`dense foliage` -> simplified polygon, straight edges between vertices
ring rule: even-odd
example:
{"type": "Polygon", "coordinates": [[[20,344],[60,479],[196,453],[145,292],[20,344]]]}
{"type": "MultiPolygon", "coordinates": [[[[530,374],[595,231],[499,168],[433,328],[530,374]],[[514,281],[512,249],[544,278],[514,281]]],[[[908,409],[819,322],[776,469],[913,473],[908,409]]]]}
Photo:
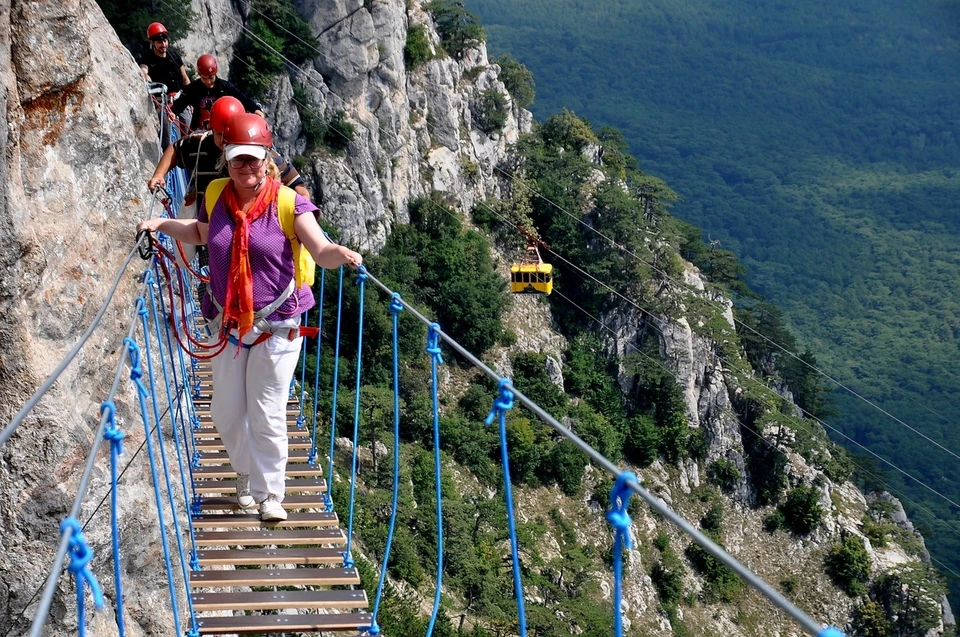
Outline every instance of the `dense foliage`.
{"type": "Polygon", "coordinates": [[[484,30],[475,15],[466,9],[460,0],[432,0],[423,7],[433,15],[434,22],[443,47],[447,53],[456,58],[460,58],[467,49],[484,41],[486,37],[484,30]]]}
{"type": "Polygon", "coordinates": [[[855,596],[862,594],[866,589],[865,584],[869,579],[870,573],[871,559],[862,540],[854,535],[845,535],[840,543],[836,544],[831,547],[825,560],[827,573],[833,578],[834,582],[850,595],[855,596]]]}
{"type": "MultiPolygon", "coordinates": [[[[954,2],[880,0],[866,8],[853,0],[774,3],[759,0],[711,3],[665,0],[645,2],[557,0],[467,0],[466,5],[484,20],[494,52],[510,51],[537,76],[536,115],[541,119],[568,107],[598,123],[618,126],[646,169],[666,179],[682,196],[673,211],[704,229],[717,260],[700,263],[715,271],[730,270],[723,250],[734,250],[747,267],[749,284],[784,309],[784,321],[798,329],[800,355],[809,351],[833,376],[955,452],[960,446],[960,431],[950,425],[959,418],[960,373],[955,363],[960,327],[957,295],[960,222],[954,207],[960,193],[960,116],[954,95],[960,69],[954,62],[960,48],[954,2]]],[[[960,501],[960,463],[858,400],[837,394],[832,406],[844,415],[831,424],[956,501],[960,501]]],[[[932,553],[960,572],[960,537],[955,532],[959,512],[917,484],[891,471],[883,480],[918,503],[909,513],[927,532],[932,553]]],[[[814,376],[789,382],[805,410],[823,413],[800,386],[814,376]]]]}
{"type": "Polygon", "coordinates": [[[292,0],[258,0],[251,4],[249,32],[244,31],[236,45],[230,68],[230,80],[249,95],[263,96],[279,75],[287,70],[286,59],[298,66],[316,53],[314,36],[309,24],[299,16],[292,0]]]}
{"type": "Polygon", "coordinates": [[[409,27],[404,48],[404,57],[406,64],[408,70],[412,70],[432,59],[432,52],[429,40],[426,34],[426,29],[424,25],[414,24],[409,27]]]}

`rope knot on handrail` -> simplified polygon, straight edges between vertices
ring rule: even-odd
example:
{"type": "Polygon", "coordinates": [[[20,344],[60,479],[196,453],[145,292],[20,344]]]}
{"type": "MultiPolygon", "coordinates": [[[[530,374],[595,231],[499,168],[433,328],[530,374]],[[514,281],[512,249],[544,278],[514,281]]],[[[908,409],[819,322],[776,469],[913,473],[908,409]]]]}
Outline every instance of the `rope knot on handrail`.
{"type": "Polygon", "coordinates": [[[102,416],[105,412],[107,417],[106,426],[104,432],[104,439],[109,441],[112,447],[116,449],[118,454],[123,454],[122,441],[126,435],[117,427],[115,418],[116,408],[115,404],[111,399],[102,403],[100,410],[102,416]]]}
{"type": "Polygon", "coordinates": [[[135,306],[137,314],[141,316],[147,316],[148,312],[146,306],[144,297],[141,296],[136,299],[135,306]]]}
{"type": "Polygon", "coordinates": [[[402,302],[401,297],[399,293],[394,292],[391,298],[391,302],[389,306],[389,310],[394,313],[397,314],[404,309],[402,302]]]}
{"type": "Polygon", "coordinates": [[[497,398],[494,399],[493,407],[484,421],[486,425],[491,425],[500,413],[504,415],[514,406],[514,395],[510,388],[512,384],[509,378],[501,378],[498,384],[499,392],[497,398]]]}
{"type": "Polygon", "coordinates": [[[617,478],[611,491],[610,498],[612,508],[605,514],[606,519],[614,528],[616,533],[628,549],[632,548],[632,539],[630,533],[631,519],[628,512],[629,500],[632,490],[629,484],[638,482],[636,475],[628,471],[624,471],[617,478]]]}
{"type": "Polygon", "coordinates": [[[438,364],[443,364],[443,360],[440,345],[440,332],[441,330],[440,325],[434,322],[429,325],[427,337],[427,346],[425,349],[426,352],[435,358],[438,364]]]}
{"type": "Polygon", "coordinates": [[[155,278],[152,270],[148,269],[144,272],[143,278],[143,282],[148,285],[152,285],[155,281],[155,278]]]}
{"type": "Polygon", "coordinates": [[[96,608],[101,609],[104,605],[104,600],[102,590],[95,576],[89,568],[89,564],[93,557],[93,550],[88,546],[82,533],[79,521],[73,517],[67,517],[60,526],[61,537],[68,529],[72,531],[69,541],[70,562],[67,568],[77,579],[78,597],[79,608],[78,613],[82,616],[83,610],[82,606],[83,584],[89,584],[96,608]]]}
{"type": "Polygon", "coordinates": [[[381,627],[375,623],[369,626],[363,626],[359,627],[359,631],[367,633],[366,634],[375,636],[381,634],[381,627]]]}
{"type": "Polygon", "coordinates": [[[129,354],[131,367],[130,378],[136,385],[139,393],[146,398],[148,393],[142,381],[143,372],[140,360],[140,349],[138,344],[130,337],[126,337],[123,341],[127,348],[129,354]]]}
{"type": "Polygon", "coordinates": [[[358,269],[358,274],[355,280],[356,284],[365,283],[368,279],[368,273],[366,267],[361,265],[358,269]]]}

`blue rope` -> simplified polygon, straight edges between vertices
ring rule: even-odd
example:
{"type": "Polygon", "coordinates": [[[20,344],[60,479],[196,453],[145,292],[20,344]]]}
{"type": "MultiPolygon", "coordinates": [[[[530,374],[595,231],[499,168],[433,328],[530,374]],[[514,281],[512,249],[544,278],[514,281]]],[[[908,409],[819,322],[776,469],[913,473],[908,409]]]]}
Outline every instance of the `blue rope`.
{"type": "MultiPolygon", "coordinates": [[[[298,402],[299,412],[296,424],[297,428],[302,429],[305,423],[304,408],[303,406],[307,396],[306,387],[306,371],[307,345],[307,338],[302,338],[302,348],[300,360],[301,364],[300,400],[298,402]]],[[[301,325],[308,326],[309,310],[303,313],[301,320],[301,325]]],[[[294,381],[292,378],[290,389],[290,398],[294,397],[294,381]]]]}
{"type": "Polygon", "coordinates": [[[436,588],[432,612],[426,633],[427,637],[432,635],[439,609],[441,594],[443,563],[443,551],[442,497],[439,422],[438,376],[437,371],[438,365],[443,363],[439,340],[440,326],[436,323],[430,323],[427,334],[427,345],[425,350],[431,357],[431,374],[432,380],[431,389],[432,399],[433,433],[435,476],[435,488],[437,527],[437,565],[436,588]]]}
{"type": "MultiPolygon", "coordinates": [[[[158,344],[160,361],[164,377],[167,398],[169,407],[168,411],[174,442],[184,498],[184,502],[190,502],[190,495],[186,482],[186,475],[189,471],[191,483],[194,483],[192,468],[189,461],[185,472],[180,441],[180,435],[174,414],[173,403],[167,372],[165,353],[161,332],[161,322],[157,309],[156,295],[152,284],[154,280],[152,273],[148,270],[145,281],[148,285],[151,302],[152,316],[158,344]]],[[[187,514],[188,527],[191,543],[190,558],[191,570],[199,570],[199,562],[192,516],[187,514]]],[[[173,350],[169,330],[164,330],[167,337],[167,351],[171,353],[170,367],[174,377],[174,388],[178,390],[175,365],[172,356],[173,350]]],[[[177,411],[180,415],[180,424],[183,425],[182,413],[178,407],[177,411]]],[[[169,472],[166,477],[170,491],[169,472]]],[[[171,507],[175,511],[173,503],[171,489],[171,507]]],[[[166,472],[166,461],[164,453],[164,467],[166,472]]],[[[161,435],[161,450],[163,448],[161,435]]],[[[176,311],[171,307],[172,312],[176,311]]]]}
{"type": "Polygon", "coordinates": [[[495,400],[491,411],[485,420],[486,425],[491,425],[495,419],[499,419],[499,428],[501,452],[501,461],[503,466],[504,482],[504,490],[512,557],[515,594],[517,599],[520,637],[526,636],[525,606],[520,567],[516,529],[513,510],[514,506],[513,502],[509,466],[507,437],[506,432],[506,414],[508,410],[512,409],[514,396],[510,390],[511,382],[508,378],[501,378],[499,382],[499,394],[495,400]]]}
{"type": "MultiPolygon", "coordinates": [[[[180,617],[167,536],[163,519],[163,510],[160,487],[151,434],[146,399],[148,392],[142,381],[143,372],[140,361],[140,348],[132,338],[127,337],[123,340],[128,352],[131,366],[130,377],[136,387],[138,396],[147,447],[147,454],[149,459],[158,517],[158,522],[167,575],[168,587],[170,592],[174,623],[174,632],[179,633],[180,617]]],[[[136,302],[138,313],[145,310],[143,297],[138,297],[136,302]]]]}
{"type": "Polygon", "coordinates": [[[327,512],[332,512],[334,508],[332,497],[334,482],[333,470],[334,466],[336,420],[338,391],[339,361],[342,302],[344,266],[340,266],[339,271],[339,278],[335,343],[332,397],[332,404],[327,479],[327,492],[325,496],[325,504],[327,512]]]}
{"type": "Polygon", "coordinates": [[[344,554],[344,566],[349,569],[355,565],[351,553],[356,483],[356,474],[358,454],[361,387],[362,350],[364,314],[365,283],[367,279],[366,269],[361,265],[356,281],[359,287],[358,330],[358,338],[357,349],[353,440],[353,450],[351,464],[350,497],[348,521],[347,546],[344,554]]]}
{"type": "Polygon", "coordinates": [[[75,576],[77,592],[78,632],[81,637],[85,636],[85,611],[84,607],[85,591],[85,584],[90,586],[96,609],[103,608],[104,604],[102,590],[97,580],[89,568],[89,564],[93,557],[93,551],[87,544],[81,530],[80,522],[75,517],[67,517],[60,526],[61,537],[68,528],[72,531],[69,542],[70,562],[67,570],[75,576]]]}
{"type": "Polygon", "coordinates": [[[622,611],[621,607],[622,593],[622,554],[624,548],[628,549],[632,548],[632,542],[630,534],[631,519],[628,513],[629,500],[632,493],[631,484],[637,484],[637,476],[631,472],[625,471],[618,475],[610,494],[611,510],[606,513],[606,519],[613,526],[615,533],[613,552],[614,591],[613,599],[614,633],[615,637],[622,637],[622,611]]]}
{"type": "Polygon", "coordinates": [[[308,459],[308,464],[314,465],[316,460],[316,454],[317,414],[319,391],[319,381],[321,362],[321,333],[323,325],[323,312],[325,280],[325,270],[321,269],[321,275],[319,291],[318,310],[318,332],[316,342],[316,352],[314,374],[312,420],[311,449],[308,459]]]}
{"type": "Polygon", "coordinates": [[[115,604],[119,636],[124,637],[125,633],[123,613],[123,602],[121,569],[120,538],[118,519],[118,472],[119,456],[122,452],[122,441],[125,437],[124,433],[117,428],[115,419],[116,407],[112,400],[108,400],[101,405],[100,414],[107,414],[107,425],[104,431],[104,439],[109,441],[111,446],[111,530],[116,596],[115,604]]]}
{"type": "Polygon", "coordinates": [[[819,632],[817,637],[844,637],[844,634],[837,628],[830,626],[828,626],[819,632]]]}
{"type": "MultiPolygon", "coordinates": [[[[180,560],[184,585],[186,590],[187,604],[191,622],[191,628],[188,632],[189,637],[199,637],[199,628],[196,622],[192,598],[189,588],[189,571],[184,551],[181,529],[174,498],[174,491],[171,484],[169,467],[167,462],[160,411],[158,402],[149,333],[148,311],[145,306],[140,306],[138,312],[140,316],[144,335],[144,349],[147,361],[151,400],[156,428],[164,479],[173,521],[178,553],[180,560]]],[[[158,356],[162,362],[164,352],[162,342],[159,338],[159,325],[157,325],[158,343],[158,356]]],[[[144,279],[152,293],[152,273],[148,270],[144,279]]],[[[161,517],[160,532],[165,534],[166,530],[161,517]]],[[[168,401],[170,396],[168,390],[168,401]]]]}
{"type": "Polygon", "coordinates": [[[399,432],[400,409],[399,404],[399,361],[398,328],[399,314],[403,309],[401,298],[398,293],[394,293],[389,308],[392,314],[394,402],[393,481],[391,513],[385,549],[381,567],[381,572],[375,598],[372,614],[371,625],[366,629],[369,634],[374,635],[380,634],[380,628],[376,621],[386,577],[394,533],[398,506],[400,453],[399,432]]]}

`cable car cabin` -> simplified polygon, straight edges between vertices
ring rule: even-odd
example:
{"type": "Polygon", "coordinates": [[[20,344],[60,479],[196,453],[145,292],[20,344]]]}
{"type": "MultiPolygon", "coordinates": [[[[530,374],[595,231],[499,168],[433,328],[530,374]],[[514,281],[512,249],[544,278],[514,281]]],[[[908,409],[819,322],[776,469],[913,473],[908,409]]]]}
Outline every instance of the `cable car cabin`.
{"type": "Polygon", "coordinates": [[[511,266],[511,292],[549,295],[552,291],[553,286],[552,265],[541,263],[522,263],[511,266]]]}

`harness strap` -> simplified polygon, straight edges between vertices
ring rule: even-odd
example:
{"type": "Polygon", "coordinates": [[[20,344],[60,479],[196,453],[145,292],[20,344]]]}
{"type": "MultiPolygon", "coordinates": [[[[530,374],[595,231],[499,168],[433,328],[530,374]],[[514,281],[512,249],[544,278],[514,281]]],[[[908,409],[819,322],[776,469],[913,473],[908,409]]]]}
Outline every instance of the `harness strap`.
{"type": "MultiPolygon", "coordinates": [[[[265,333],[271,330],[270,324],[265,319],[275,312],[293,293],[296,288],[296,281],[292,279],[285,289],[274,301],[255,312],[253,325],[265,333]]],[[[215,327],[215,331],[220,331],[223,308],[214,295],[208,281],[206,285],[208,296],[218,311],[217,317],[212,322],[212,326],[215,327]]]]}
{"type": "Polygon", "coordinates": [[[278,327],[272,332],[265,332],[259,335],[257,339],[252,343],[248,344],[242,343],[237,337],[232,334],[228,336],[228,341],[232,344],[240,347],[244,349],[249,349],[259,344],[264,342],[273,336],[281,337],[292,341],[301,336],[312,337],[319,335],[319,327],[301,327],[292,328],[284,327],[278,327]]]}

